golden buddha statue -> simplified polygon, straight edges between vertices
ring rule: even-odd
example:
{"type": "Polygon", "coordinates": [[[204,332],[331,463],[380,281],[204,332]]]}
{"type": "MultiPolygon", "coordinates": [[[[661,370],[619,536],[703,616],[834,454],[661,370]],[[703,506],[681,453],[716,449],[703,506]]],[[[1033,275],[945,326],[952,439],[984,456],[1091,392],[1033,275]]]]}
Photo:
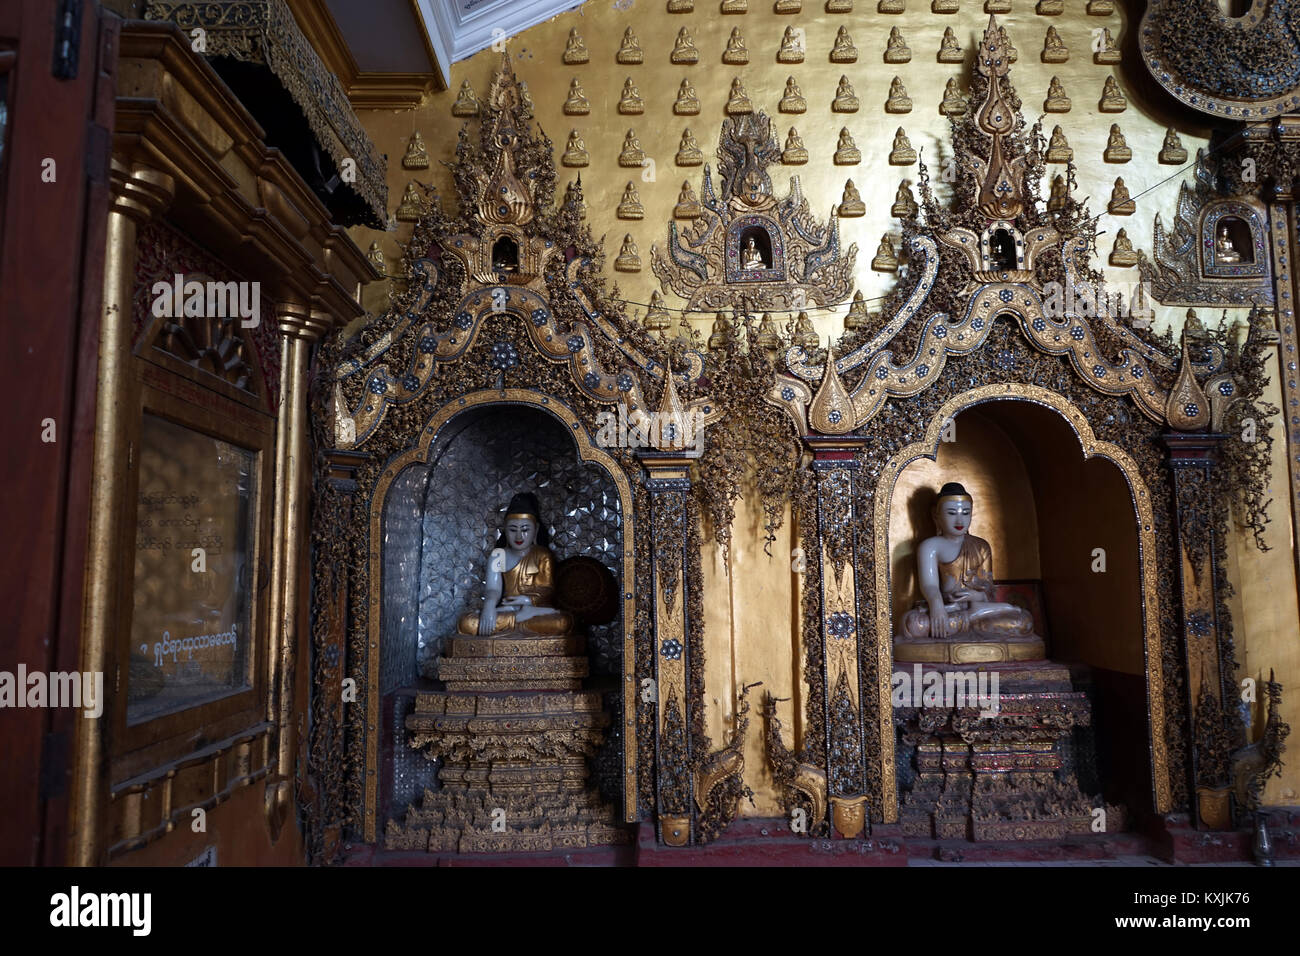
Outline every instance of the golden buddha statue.
{"type": "Polygon", "coordinates": [[[770,313],[765,312],[762,317],[755,338],[755,346],[765,350],[772,350],[780,347],[780,337],[770,313]]]}
{"type": "Polygon", "coordinates": [[[722,59],[722,63],[730,65],[743,65],[749,63],[749,56],[745,42],[738,28],[732,28],[722,59]]]}
{"type": "Polygon", "coordinates": [[[845,182],[838,213],[841,218],[861,217],[865,215],[865,204],[852,179],[845,182]]]}
{"type": "Polygon", "coordinates": [[[634,129],[628,129],[618,160],[619,166],[627,168],[641,167],[645,158],[644,152],[635,133],[634,129]]]}
{"type": "Polygon", "coordinates": [[[885,106],[885,111],[892,114],[909,113],[912,109],[913,104],[899,76],[895,76],[891,82],[885,106]]]}
{"type": "Polygon", "coordinates": [[[741,253],[741,265],[743,270],[764,270],[768,268],[756,243],[754,237],[751,235],[741,253]]]}
{"type": "Polygon", "coordinates": [[[639,195],[634,183],[629,181],[626,186],[616,210],[616,217],[622,219],[639,220],[644,218],[644,208],[640,200],[639,195]]]}
{"type": "Polygon", "coordinates": [[[1094,62],[1098,64],[1112,64],[1119,63],[1121,58],[1120,52],[1116,47],[1109,28],[1103,28],[1101,40],[1094,54],[1094,62]]]}
{"type": "Polygon", "coordinates": [[[1069,112],[1071,108],[1071,100],[1066,94],[1059,77],[1054,75],[1050,78],[1047,96],[1044,102],[1044,111],[1050,113],[1060,113],[1069,112]]]}
{"type": "Polygon", "coordinates": [[[753,112],[752,103],[739,77],[735,77],[732,81],[728,100],[725,109],[728,115],[748,114],[753,112]]]}
{"type": "Polygon", "coordinates": [[[586,115],[590,113],[590,104],[577,77],[574,77],[571,81],[568,95],[563,105],[562,110],[565,115],[586,115]]]}
{"type": "Polygon", "coordinates": [[[1016,605],[993,601],[992,552],[988,542],[969,533],[974,500],[961,484],[950,481],[941,488],[932,513],[938,534],[922,541],[916,550],[917,574],[922,600],[903,616],[902,633],[895,637],[895,661],[953,663],[1040,660],[1044,658],[1044,641],[1033,632],[1034,624],[1031,613],[1016,605]]]}
{"type": "Polygon", "coordinates": [[[566,65],[580,65],[589,62],[589,53],[576,27],[570,30],[562,58],[562,62],[566,65]]]}
{"type": "Polygon", "coordinates": [[[1127,106],[1127,100],[1122,94],[1115,78],[1113,75],[1106,77],[1103,87],[1102,95],[1099,102],[1099,111],[1107,113],[1123,112],[1127,106]]]}
{"type": "Polygon", "coordinates": [[[861,153],[846,127],[841,129],[838,140],[837,148],[834,154],[833,161],[835,165],[857,165],[861,160],[861,153]]]}
{"type": "Polygon", "coordinates": [[[703,153],[691,131],[688,127],[683,132],[675,159],[676,165],[685,167],[702,165],[703,159],[703,153]]]}
{"type": "Polygon", "coordinates": [[[1067,62],[1069,57],[1068,49],[1054,26],[1048,26],[1044,40],[1044,45],[1041,55],[1041,59],[1043,63],[1057,64],[1067,62]]]}
{"type": "Polygon", "coordinates": [[[409,170],[426,169],[430,166],[429,154],[420,132],[417,130],[413,132],[402,160],[402,167],[409,170]]]}
{"type": "Polygon", "coordinates": [[[618,106],[619,114],[632,115],[644,113],[644,102],[637,87],[629,76],[625,81],[618,106]]]}
{"type": "Polygon", "coordinates": [[[674,218],[685,219],[698,219],[702,214],[702,206],[687,181],[683,181],[683,185],[673,212],[674,218]]]}
{"type": "Polygon", "coordinates": [[[1158,163],[1172,165],[1179,165],[1186,162],[1188,158],[1188,153],[1174,129],[1168,127],[1158,157],[1158,163]]]}
{"type": "Polygon", "coordinates": [[[1127,235],[1126,229],[1120,228],[1117,233],[1109,259],[1110,265],[1118,267],[1132,267],[1138,263],[1139,257],[1127,235]]]}
{"type": "Polygon", "coordinates": [[[1103,155],[1104,161],[1108,163],[1125,163],[1132,159],[1132,150],[1128,146],[1121,130],[1118,124],[1112,124],[1109,132],[1107,145],[1103,155]]]}
{"type": "Polygon", "coordinates": [[[553,607],[555,559],[549,547],[549,531],[538,515],[539,508],[536,496],[530,493],[519,493],[512,498],[498,539],[489,559],[482,608],[478,611],[467,611],[458,618],[457,631],[463,635],[486,637],[513,633],[519,636],[564,636],[572,633],[574,620],[568,612],[553,607]]]}
{"type": "Polygon", "coordinates": [[[616,62],[625,65],[636,65],[642,63],[644,55],[639,40],[629,25],[625,30],[620,43],[620,47],[616,55],[616,62]]]}
{"type": "Polygon", "coordinates": [[[903,128],[899,127],[896,131],[888,161],[890,165],[903,166],[911,165],[917,161],[917,154],[903,128]]]}
{"type": "Polygon", "coordinates": [[[856,290],[849,311],[845,316],[844,325],[845,331],[855,331],[869,327],[871,319],[867,304],[860,289],[856,290]]]}
{"type": "Polygon", "coordinates": [[[1132,215],[1135,211],[1135,203],[1121,176],[1116,178],[1108,208],[1109,213],[1113,215],[1132,215]]]}
{"type": "Polygon", "coordinates": [[[941,114],[950,116],[959,115],[965,112],[966,105],[958,88],[956,79],[950,77],[946,82],[943,96],[939,110],[941,114]]]}
{"type": "Polygon", "coordinates": [[[400,221],[417,221],[421,211],[420,199],[416,191],[416,184],[412,181],[407,183],[406,187],[395,213],[395,218],[400,221]]]}
{"type": "Polygon", "coordinates": [[[884,62],[890,64],[906,63],[911,61],[911,49],[907,46],[899,27],[891,27],[884,56],[884,62]]]}
{"type": "Polygon", "coordinates": [[[856,112],[859,108],[859,102],[854,89],[848,80],[847,76],[841,75],[832,104],[832,112],[856,112]]]}
{"type": "Polygon", "coordinates": [[[1238,263],[1242,261],[1241,256],[1233,245],[1227,225],[1222,223],[1219,228],[1215,244],[1215,260],[1220,263],[1238,263]]]}
{"type": "Polygon", "coordinates": [[[479,115],[479,104],[476,96],[468,80],[464,80],[452,108],[452,115],[459,118],[473,117],[479,115]]]}
{"type": "Polygon", "coordinates": [[[898,261],[889,235],[885,233],[875,255],[871,262],[871,268],[876,271],[889,272],[896,272],[898,268],[898,261]]]}
{"type": "Polygon", "coordinates": [[[694,88],[689,79],[683,79],[679,89],[673,110],[676,115],[697,115],[700,111],[700,102],[694,88]]]}
{"type": "Polygon", "coordinates": [[[721,350],[726,348],[732,339],[730,323],[724,313],[717,312],[707,344],[708,350],[721,350]]]}
{"type": "Polygon", "coordinates": [[[805,53],[800,34],[795,32],[795,28],[787,26],[784,31],[777,56],[777,63],[800,63],[804,62],[805,53]]]}
{"type": "Polygon", "coordinates": [[[800,136],[795,127],[791,127],[788,133],[786,143],[782,155],[782,163],[786,165],[802,165],[808,162],[808,153],[800,136]]]}
{"type": "Polygon", "coordinates": [[[1060,126],[1056,125],[1052,132],[1045,159],[1049,163],[1067,163],[1073,159],[1073,152],[1060,126]]]}
{"type": "Polygon", "coordinates": [[[891,215],[897,218],[905,219],[917,216],[919,209],[911,191],[909,180],[905,179],[900,182],[893,205],[891,207],[891,215]]]}
{"type": "Polygon", "coordinates": [[[941,45],[937,55],[937,62],[944,63],[963,63],[964,56],[952,27],[946,27],[941,40],[941,45]]]}
{"type": "Polygon", "coordinates": [[[380,241],[373,241],[370,246],[367,254],[367,258],[376,269],[382,274],[386,273],[386,264],[380,241]]]}
{"type": "Polygon", "coordinates": [[[845,26],[839,26],[830,55],[830,61],[834,63],[856,63],[858,55],[856,48],[845,26]]]}
{"type": "Polygon", "coordinates": [[[682,27],[678,32],[670,59],[672,63],[680,65],[698,63],[699,54],[687,27],[682,27]]]}
{"type": "Polygon", "coordinates": [[[784,93],[778,105],[779,111],[783,113],[805,113],[807,108],[807,103],[794,77],[790,75],[786,82],[784,93]]]}
{"type": "Polygon", "coordinates": [[[570,167],[586,167],[589,163],[589,154],[585,146],[584,140],[576,130],[572,130],[566,144],[566,147],[561,160],[563,166],[570,167]]]}
{"type": "Polygon", "coordinates": [[[818,347],[820,339],[812,322],[806,311],[800,311],[796,317],[792,337],[793,342],[809,353],[818,347]]]}
{"type": "Polygon", "coordinates": [[[642,265],[638,247],[630,234],[626,234],[614,263],[615,270],[625,272],[640,272],[642,265]]]}

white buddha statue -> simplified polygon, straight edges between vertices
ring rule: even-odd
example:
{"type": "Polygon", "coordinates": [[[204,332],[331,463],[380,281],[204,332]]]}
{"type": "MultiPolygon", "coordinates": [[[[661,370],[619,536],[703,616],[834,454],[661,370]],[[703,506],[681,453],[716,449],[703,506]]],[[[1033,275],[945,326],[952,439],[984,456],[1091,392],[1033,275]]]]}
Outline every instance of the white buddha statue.
{"type": "Polygon", "coordinates": [[[741,260],[742,269],[747,270],[762,270],[768,268],[764,262],[761,254],[756,245],[754,237],[750,236],[745,247],[742,251],[741,260]]]}

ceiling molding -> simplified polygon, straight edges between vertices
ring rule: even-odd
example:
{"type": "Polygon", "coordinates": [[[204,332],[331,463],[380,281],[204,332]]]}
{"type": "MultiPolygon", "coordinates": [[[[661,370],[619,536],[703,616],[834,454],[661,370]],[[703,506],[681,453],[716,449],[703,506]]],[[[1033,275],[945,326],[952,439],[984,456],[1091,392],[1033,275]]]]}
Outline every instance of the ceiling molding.
{"type": "Polygon", "coordinates": [[[450,86],[450,64],[465,59],[490,46],[501,36],[508,38],[559,14],[581,6],[583,0],[467,0],[411,0],[413,7],[423,26],[445,86],[450,86]]]}

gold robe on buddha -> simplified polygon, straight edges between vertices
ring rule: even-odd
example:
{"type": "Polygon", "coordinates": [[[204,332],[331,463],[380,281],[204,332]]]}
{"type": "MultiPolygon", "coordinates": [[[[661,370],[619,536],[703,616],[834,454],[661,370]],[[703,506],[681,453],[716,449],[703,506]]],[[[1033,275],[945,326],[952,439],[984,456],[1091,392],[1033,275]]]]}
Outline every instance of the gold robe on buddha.
{"type": "MultiPolygon", "coordinates": [[[[535,544],[513,568],[502,572],[503,590],[501,600],[522,596],[529,598],[533,608],[546,610],[518,622],[516,609],[497,610],[495,635],[518,630],[539,635],[560,636],[571,633],[574,621],[570,613],[549,607],[554,595],[554,557],[549,548],[535,544]]],[[[480,612],[471,611],[461,614],[458,620],[458,632],[465,635],[478,635],[480,612]]]]}
{"type": "MultiPolygon", "coordinates": [[[[995,603],[972,603],[967,598],[954,598],[962,589],[983,593],[986,602],[993,598],[992,557],[991,546],[984,539],[967,534],[954,561],[939,564],[940,588],[948,618],[949,636],[972,635],[996,638],[1027,636],[1033,633],[1033,618],[1028,611],[1010,604],[995,603]]],[[[928,638],[930,634],[930,619],[928,603],[921,601],[905,614],[903,624],[904,632],[912,638],[928,638]]]]}

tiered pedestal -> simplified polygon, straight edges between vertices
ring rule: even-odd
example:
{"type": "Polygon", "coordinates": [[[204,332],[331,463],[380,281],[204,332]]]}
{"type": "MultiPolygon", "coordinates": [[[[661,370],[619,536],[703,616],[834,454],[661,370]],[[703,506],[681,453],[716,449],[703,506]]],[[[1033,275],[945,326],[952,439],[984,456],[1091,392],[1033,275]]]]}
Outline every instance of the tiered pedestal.
{"type": "Polygon", "coordinates": [[[407,717],[409,744],[430,759],[443,758],[439,791],[426,790],[420,808],[410,807],[404,824],[389,823],[385,841],[389,849],[427,849],[431,852],[513,852],[579,848],[626,843],[630,835],[618,825],[615,813],[588,784],[587,760],[600,746],[609,717],[602,709],[600,693],[579,689],[588,669],[583,638],[509,634],[488,638],[457,636],[447,642],[447,655],[438,660],[438,673],[447,689],[417,694],[414,712],[407,717]]]}
{"type": "MultiPolygon", "coordinates": [[[[1085,694],[1073,690],[1067,666],[1044,661],[976,667],[957,665],[895,665],[894,675],[904,675],[909,688],[915,682],[918,670],[935,673],[946,683],[948,673],[998,672],[997,715],[982,716],[979,707],[917,706],[896,708],[895,719],[905,743],[916,747],[916,777],[899,810],[905,835],[941,839],[972,839],[977,841],[1050,839],[1092,832],[1094,803],[1081,794],[1074,773],[1064,769],[1059,742],[1077,726],[1089,726],[1092,714],[1085,694]]],[[[1107,830],[1121,827],[1119,808],[1107,807],[1107,830]]]]}

